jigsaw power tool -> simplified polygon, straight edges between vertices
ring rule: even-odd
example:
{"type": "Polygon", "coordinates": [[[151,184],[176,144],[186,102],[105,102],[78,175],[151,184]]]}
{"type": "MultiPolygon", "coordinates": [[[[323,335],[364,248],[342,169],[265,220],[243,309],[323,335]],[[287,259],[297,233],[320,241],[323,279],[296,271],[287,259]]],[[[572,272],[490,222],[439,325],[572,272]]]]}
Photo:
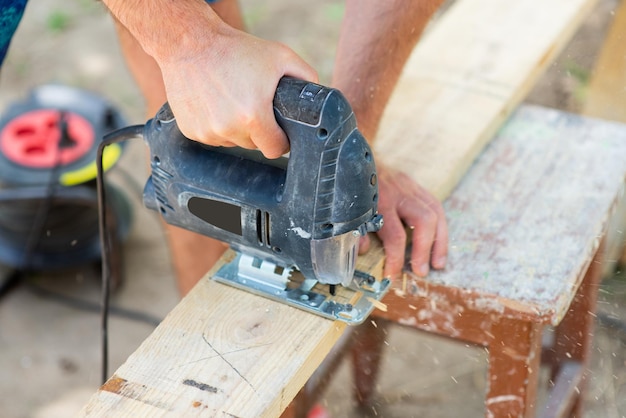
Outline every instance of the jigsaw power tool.
{"type": "Polygon", "coordinates": [[[380,280],[355,270],[359,238],[369,232],[377,231],[382,225],[382,217],[377,212],[378,191],[375,164],[370,146],[357,129],[355,117],[349,103],[338,90],[286,77],[279,82],[274,100],[275,118],[290,140],[290,155],[274,160],[266,159],[260,152],[239,148],[213,147],[189,140],[179,130],[174,116],[167,102],[144,127],[143,136],[150,149],[151,173],[144,190],[144,202],[147,207],[161,213],[165,222],[227,242],[235,252],[234,258],[217,272],[215,279],[331,318],[353,323],[361,322],[373,308],[372,304],[383,296],[389,285],[388,280],[380,280]],[[351,295],[339,297],[343,289],[351,289],[351,295]]]}

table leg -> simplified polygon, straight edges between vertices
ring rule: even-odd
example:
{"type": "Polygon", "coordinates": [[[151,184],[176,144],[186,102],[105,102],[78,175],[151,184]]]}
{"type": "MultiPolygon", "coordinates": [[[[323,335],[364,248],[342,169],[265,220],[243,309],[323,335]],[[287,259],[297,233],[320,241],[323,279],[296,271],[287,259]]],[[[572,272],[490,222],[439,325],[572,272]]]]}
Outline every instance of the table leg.
{"type": "Polygon", "coordinates": [[[573,392],[574,399],[568,400],[561,400],[560,403],[567,402],[571,404],[570,416],[581,416],[582,412],[583,388],[585,377],[585,372],[588,368],[591,346],[593,337],[598,290],[602,275],[603,265],[600,261],[604,254],[604,244],[597,253],[586,273],[585,277],[572,302],[566,315],[555,330],[555,339],[553,348],[552,382],[556,382],[559,375],[564,365],[573,362],[579,363],[582,369],[582,378],[573,392]]]}
{"type": "Polygon", "coordinates": [[[535,404],[541,355],[541,336],[543,325],[525,321],[503,318],[493,324],[491,331],[493,338],[488,347],[489,353],[488,386],[485,400],[486,414],[487,418],[508,417],[529,417],[534,416],[535,404]]]}
{"type": "Polygon", "coordinates": [[[377,319],[375,321],[363,323],[353,334],[352,358],[355,388],[355,396],[358,402],[363,406],[370,405],[373,401],[380,364],[387,333],[388,321],[377,319]]]}

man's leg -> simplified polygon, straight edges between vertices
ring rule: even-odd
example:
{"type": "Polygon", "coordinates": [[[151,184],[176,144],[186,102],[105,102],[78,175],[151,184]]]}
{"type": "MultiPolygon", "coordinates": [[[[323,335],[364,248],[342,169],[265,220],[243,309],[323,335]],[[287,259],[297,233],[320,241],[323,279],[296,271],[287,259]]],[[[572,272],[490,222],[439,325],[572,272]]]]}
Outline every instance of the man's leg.
{"type": "MultiPolygon", "coordinates": [[[[166,225],[166,232],[177,279],[178,287],[181,295],[185,295],[215,263],[225,250],[227,246],[221,242],[171,225],[166,225]]],[[[147,55],[133,36],[116,20],[116,28],[122,50],[128,66],[138,85],[145,99],[146,105],[147,117],[153,117],[162,105],[167,100],[160,70],[153,58],[147,55]]],[[[217,14],[226,22],[232,26],[241,29],[243,28],[243,22],[238,5],[236,0],[220,0],[211,5],[217,14]]]]}

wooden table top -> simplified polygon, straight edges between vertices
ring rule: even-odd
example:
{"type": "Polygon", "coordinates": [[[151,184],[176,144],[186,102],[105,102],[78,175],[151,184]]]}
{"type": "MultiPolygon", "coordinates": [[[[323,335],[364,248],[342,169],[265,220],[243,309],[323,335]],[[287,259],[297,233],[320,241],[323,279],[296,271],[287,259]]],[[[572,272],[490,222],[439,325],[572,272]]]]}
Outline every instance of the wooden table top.
{"type": "Polygon", "coordinates": [[[599,244],[617,197],[623,193],[623,183],[626,172],[626,125],[607,122],[535,106],[521,106],[482,154],[444,204],[450,229],[449,261],[445,271],[431,272],[427,280],[432,283],[469,290],[475,295],[473,302],[474,308],[488,312],[501,312],[505,307],[520,306],[523,311],[529,309],[557,324],[566,311],[599,244]]]}

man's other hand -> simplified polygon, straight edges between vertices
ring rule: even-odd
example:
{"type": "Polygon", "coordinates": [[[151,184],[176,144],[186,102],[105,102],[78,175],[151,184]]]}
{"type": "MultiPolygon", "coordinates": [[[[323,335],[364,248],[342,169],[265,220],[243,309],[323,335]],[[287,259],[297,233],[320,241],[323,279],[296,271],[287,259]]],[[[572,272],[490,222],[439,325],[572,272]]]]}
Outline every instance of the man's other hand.
{"type": "MultiPolygon", "coordinates": [[[[404,173],[390,168],[378,163],[377,167],[379,183],[379,204],[378,208],[384,219],[384,224],[378,234],[383,243],[386,258],[383,275],[392,279],[400,278],[404,264],[407,241],[406,228],[410,230],[412,245],[410,260],[411,270],[420,277],[425,277],[431,268],[438,269],[443,269],[446,263],[448,244],[448,234],[447,225],[442,205],[435,197],[404,173]]],[[[360,252],[365,252],[369,246],[369,238],[364,238],[361,243],[360,252]]]]}

